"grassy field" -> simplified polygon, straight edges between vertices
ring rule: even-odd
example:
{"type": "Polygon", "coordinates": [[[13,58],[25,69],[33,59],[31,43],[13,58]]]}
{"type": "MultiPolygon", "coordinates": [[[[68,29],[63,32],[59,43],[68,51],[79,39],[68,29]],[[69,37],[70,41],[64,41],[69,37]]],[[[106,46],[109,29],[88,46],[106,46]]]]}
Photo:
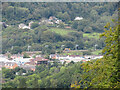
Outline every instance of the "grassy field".
{"type": "Polygon", "coordinates": [[[99,37],[100,33],[85,33],[84,32],[83,37],[94,38],[99,39],[99,37]]]}
{"type": "Polygon", "coordinates": [[[83,55],[83,53],[81,52],[63,52],[65,53],[61,53],[61,55],[83,55]]]}
{"type": "Polygon", "coordinates": [[[65,51],[60,54],[62,55],[83,55],[83,52],[82,52],[78,50],[73,50],[69,51],[65,51]]]}
{"type": "MultiPolygon", "coordinates": [[[[70,32],[76,32],[78,31],[64,29],[58,28],[50,28],[49,31],[51,31],[61,35],[66,35],[70,32]]],[[[100,33],[83,33],[83,37],[94,38],[99,39],[99,37],[100,33]]]]}
{"type": "MultiPolygon", "coordinates": [[[[83,52],[77,51],[73,51],[75,52],[64,52],[60,54],[62,55],[83,55],[83,52]]],[[[97,50],[90,53],[93,55],[101,55],[102,51],[103,50],[97,50]]]]}
{"type": "Polygon", "coordinates": [[[61,35],[66,35],[70,32],[76,32],[74,30],[70,30],[58,28],[52,28],[48,30],[51,31],[61,35]]]}
{"type": "Polygon", "coordinates": [[[95,50],[97,51],[93,51],[92,54],[94,55],[98,55],[102,53],[102,50],[95,50]]]}

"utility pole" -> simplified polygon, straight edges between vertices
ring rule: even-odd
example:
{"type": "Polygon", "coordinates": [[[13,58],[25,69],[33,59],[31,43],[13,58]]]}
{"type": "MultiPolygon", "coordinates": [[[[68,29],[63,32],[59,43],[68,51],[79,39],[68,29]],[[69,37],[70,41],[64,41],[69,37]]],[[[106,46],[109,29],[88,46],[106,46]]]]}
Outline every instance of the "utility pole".
{"type": "Polygon", "coordinates": [[[12,45],[11,50],[13,50],[14,45],[13,47],[12,45]]]}
{"type": "Polygon", "coordinates": [[[80,46],[76,44],[75,47],[76,51],[78,46],[80,46]]]}
{"type": "Polygon", "coordinates": [[[31,46],[28,45],[28,53],[31,46]]]}
{"type": "Polygon", "coordinates": [[[96,51],[96,47],[99,45],[95,44],[95,49],[96,51]]]}
{"type": "Polygon", "coordinates": [[[61,45],[61,50],[62,50],[65,45],[61,45]]]}
{"type": "Polygon", "coordinates": [[[61,54],[62,52],[62,51],[65,45],[61,45],[61,54]]]}

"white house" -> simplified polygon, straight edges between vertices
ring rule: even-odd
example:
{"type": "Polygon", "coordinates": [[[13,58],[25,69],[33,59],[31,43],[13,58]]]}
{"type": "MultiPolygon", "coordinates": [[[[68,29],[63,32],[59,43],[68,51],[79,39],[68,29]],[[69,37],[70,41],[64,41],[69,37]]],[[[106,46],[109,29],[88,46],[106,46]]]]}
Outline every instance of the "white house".
{"type": "Polygon", "coordinates": [[[74,21],[75,20],[82,20],[84,18],[82,17],[75,17],[74,21]]]}
{"type": "Polygon", "coordinates": [[[25,25],[26,24],[21,23],[20,25],[19,23],[19,29],[30,29],[30,27],[25,25]]]}

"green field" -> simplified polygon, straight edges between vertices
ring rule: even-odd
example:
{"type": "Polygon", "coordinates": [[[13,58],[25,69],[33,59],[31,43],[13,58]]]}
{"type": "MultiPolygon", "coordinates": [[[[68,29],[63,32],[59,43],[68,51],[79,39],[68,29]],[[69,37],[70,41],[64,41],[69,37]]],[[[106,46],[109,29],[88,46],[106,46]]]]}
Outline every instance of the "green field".
{"type": "Polygon", "coordinates": [[[60,54],[63,55],[83,55],[83,53],[79,51],[75,52],[77,51],[73,52],[64,52],[60,54]]]}
{"type": "MultiPolygon", "coordinates": [[[[64,29],[60,28],[50,28],[49,31],[51,31],[61,35],[66,35],[70,32],[76,32],[78,31],[64,29]]],[[[83,37],[94,38],[99,39],[99,37],[100,33],[83,33],[83,37]]]]}
{"type": "Polygon", "coordinates": [[[73,30],[62,29],[60,28],[52,28],[48,30],[51,31],[61,35],[66,35],[70,32],[77,32],[73,30]]]}
{"type": "Polygon", "coordinates": [[[94,38],[99,39],[99,37],[100,33],[85,33],[84,32],[83,37],[94,38]]]}
{"type": "Polygon", "coordinates": [[[98,55],[102,53],[102,50],[95,50],[97,51],[93,51],[92,54],[94,55],[98,55]]]}

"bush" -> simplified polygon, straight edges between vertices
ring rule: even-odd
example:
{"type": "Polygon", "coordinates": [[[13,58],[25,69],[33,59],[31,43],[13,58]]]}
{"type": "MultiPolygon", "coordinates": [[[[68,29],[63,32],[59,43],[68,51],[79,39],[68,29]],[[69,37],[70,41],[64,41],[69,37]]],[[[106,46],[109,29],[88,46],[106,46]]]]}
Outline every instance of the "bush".
{"type": "Polygon", "coordinates": [[[28,54],[26,53],[25,52],[23,58],[30,58],[28,54]]]}
{"type": "Polygon", "coordinates": [[[39,26],[39,24],[37,23],[32,23],[31,27],[29,28],[33,29],[39,26]]]}

